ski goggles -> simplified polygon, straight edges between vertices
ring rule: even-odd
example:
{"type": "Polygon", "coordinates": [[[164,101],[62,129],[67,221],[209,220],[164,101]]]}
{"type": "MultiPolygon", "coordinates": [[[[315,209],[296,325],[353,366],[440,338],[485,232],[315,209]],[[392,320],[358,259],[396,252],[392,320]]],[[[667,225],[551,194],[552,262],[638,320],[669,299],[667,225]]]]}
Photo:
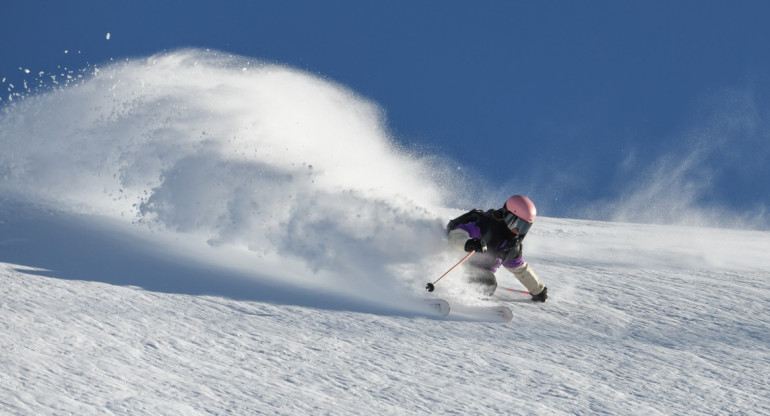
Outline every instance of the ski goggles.
{"type": "Polygon", "coordinates": [[[523,236],[527,234],[532,224],[514,214],[506,209],[503,209],[504,215],[503,219],[506,224],[511,231],[516,230],[516,234],[523,236]]]}

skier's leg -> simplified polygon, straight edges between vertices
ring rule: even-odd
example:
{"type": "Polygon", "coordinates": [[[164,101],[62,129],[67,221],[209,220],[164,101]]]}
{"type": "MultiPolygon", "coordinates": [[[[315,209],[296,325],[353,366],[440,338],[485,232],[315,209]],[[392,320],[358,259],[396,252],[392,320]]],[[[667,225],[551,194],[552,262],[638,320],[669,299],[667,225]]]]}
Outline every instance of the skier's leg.
{"type": "Polygon", "coordinates": [[[529,292],[534,296],[539,295],[546,288],[526,261],[523,265],[514,269],[509,269],[529,292]]]}
{"type": "Polygon", "coordinates": [[[469,282],[480,285],[482,289],[482,293],[486,296],[491,296],[495,291],[497,287],[497,281],[495,275],[489,270],[484,269],[480,268],[472,268],[468,271],[469,277],[469,282]]]}

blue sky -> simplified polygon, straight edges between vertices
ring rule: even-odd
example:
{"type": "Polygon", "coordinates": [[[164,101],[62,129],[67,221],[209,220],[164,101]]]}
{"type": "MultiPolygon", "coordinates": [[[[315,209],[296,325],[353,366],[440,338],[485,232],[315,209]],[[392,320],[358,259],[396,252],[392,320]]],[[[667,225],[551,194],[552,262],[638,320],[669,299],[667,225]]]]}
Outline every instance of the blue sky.
{"type": "Polygon", "coordinates": [[[0,30],[0,78],[7,78],[1,93],[7,96],[6,83],[18,85],[31,76],[20,70],[55,72],[60,65],[73,69],[185,47],[210,48],[296,67],[344,85],[382,106],[392,135],[405,146],[451,158],[497,195],[522,192],[532,196],[545,216],[602,217],[626,203],[636,205],[620,219],[630,219],[640,211],[674,221],[672,210],[713,209],[726,215],[757,217],[764,228],[768,225],[763,208],[770,205],[770,171],[765,162],[770,156],[770,24],[770,3],[759,1],[536,1],[380,1],[161,1],[79,1],[71,2],[9,1],[0,6],[4,18],[0,30]],[[684,194],[686,201],[671,204],[684,194]]]}

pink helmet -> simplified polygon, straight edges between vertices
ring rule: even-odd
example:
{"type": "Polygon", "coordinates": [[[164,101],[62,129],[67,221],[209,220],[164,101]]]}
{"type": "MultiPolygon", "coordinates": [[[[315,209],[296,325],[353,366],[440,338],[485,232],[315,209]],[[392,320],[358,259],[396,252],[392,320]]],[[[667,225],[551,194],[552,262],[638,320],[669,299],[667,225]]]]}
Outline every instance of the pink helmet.
{"type": "Polygon", "coordinates": [[[533,202],[525,196],[519,195],[514,195],[507,200],[505,204],[505,209],[508,213],[506,214],[504,219],[509,228],[517,234],[524,235],[527,233],[536,216],[536,208],[533,202]]]}
{"type": "Polygon", "coordinates": [[[535,205],[528,197],[521,195],[514,195],[507,199],[505,206],[508,211],[525,220],[531,223],[533,222],[537,214],[535,205]]]}

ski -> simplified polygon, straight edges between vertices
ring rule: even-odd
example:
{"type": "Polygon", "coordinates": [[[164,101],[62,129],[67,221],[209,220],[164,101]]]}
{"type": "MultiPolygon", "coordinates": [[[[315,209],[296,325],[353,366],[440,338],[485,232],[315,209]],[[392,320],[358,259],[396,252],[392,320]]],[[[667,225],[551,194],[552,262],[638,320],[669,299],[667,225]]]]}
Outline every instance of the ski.
{"type": "Polygon", "coordinates": [[[446,300],[442,299],[434,298],[423,299],[424,303],[437,313],[442,316],[446,316],[450,313],[450,308],[449,304],[446,300]]]}
{"type": "Polygon", "coordinates": [[[511,309],[509,307],[500,305],[502,306],[498,306],[498,312],[502,318],[503,322],[508,323],[512,321],[513,317],[513,313],[511,309]]]}
{"type": "Polygon", "coordinates": [[[511,322],[513,318],[513,314],[511,309],[504,305],[490,305],[488,306],[464,306],[461,308],[454,308],[458,310],[458,315],[463,315],[475,319],[487,321],[507,323],[511,322]]]}
{"type": "Polygon", "coordinates": [[[449,302],[443,299],[435,298],[427,298],[423,300],[424,304],[436,313],[442,316],[447,316],[452,311],[454,316],[468,319],[486,321],[509,323],[513,317],[512,309],[504,305],[490,305],[472,306],[460,304],[454,304],[451,308],[449,302]]]}

